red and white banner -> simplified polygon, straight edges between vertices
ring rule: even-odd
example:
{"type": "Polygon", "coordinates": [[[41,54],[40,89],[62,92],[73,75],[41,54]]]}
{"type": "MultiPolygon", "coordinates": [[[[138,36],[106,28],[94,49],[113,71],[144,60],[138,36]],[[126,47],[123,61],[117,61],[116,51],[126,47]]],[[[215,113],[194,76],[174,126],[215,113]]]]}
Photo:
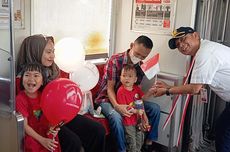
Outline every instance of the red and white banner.
{"type": "Polygon", "coordinates": [[[146,76],[149,80],[153,78],[159,71],[160,73],[159,60],[159,53],[157,54],[141,65],[141,68],[143,72],[144,72],[146,76]]]}
{"type": "MultiPolygon", "coordinates": [[[[177,142],[176,146],[179,146],[180,143],[183,130],[184,122],[186,114],[186,112],[190,99],[191,95],[189,94],[187,94],[184,107],[183,109],[182,116],[181,121],[180,119],[179,132],[177,138],[177,142]]],[[[163,125],[163,129],[164,131],[166,127],[171,119],[172,116],[176,108],[176,106],[179,100],[178,99],[181,95],[182,94],[178,94],[173,101],[173,104],[170,110],[170,112],[167,118],[166,119],[165,123],[163,125]]],[[[195,62],[195,57],[193,57],[193,59],[188,71],[187,72],[186,77],[185,77],[183,85],[187,84],[189,76],[190,76],[192,69],[193,66],[195,62]]]]}

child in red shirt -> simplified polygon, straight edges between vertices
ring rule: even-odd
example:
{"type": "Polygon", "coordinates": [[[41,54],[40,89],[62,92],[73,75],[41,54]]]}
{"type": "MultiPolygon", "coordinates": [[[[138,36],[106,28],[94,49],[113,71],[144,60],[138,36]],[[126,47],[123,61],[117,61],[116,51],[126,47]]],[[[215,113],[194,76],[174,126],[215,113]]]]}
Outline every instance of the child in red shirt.
{"type": "Polygon", "coordinates": [[[119,88],[117,92],[117,103],[125,105],[129,105],[129,108],[128,106],[130,112],[133,113],[130,117],[124,116],[123,118],[123,122],[125,130],[125,134],[126,138],[127,148],[126,147],[127,152],[134,152],[138,151],[139,152],[143,143],[143,138],[144,140],[143,133],[140,131],[146,131],[150,128],[149,124],[148,119],[144,110],[143,102],[142,99],[147,97],[153,94],[149,92],[146,94],[143,93],[139,86],[135,85],[135,83],[137,80],[137,76],[135,68],[133,65],[127,65],[125,66],[124,66],[121,72],[120,80],[122,84],[119,88]],[[140,125],[139,123],[138,118],[142,120],[140,125]]]}
{"type": "Polygon", "coordinates": [[[33,63],[25,65],[25,66],[22,72],[21,86],[22,90],[23,91],[20,91],[16,98],[16,110],[22,114],[24,118],[24,128],[26,133],[24,141],[25,152],[46,152],[50,151],[57,152],[61,152],[60,147],[58,141],[57,134],[59,129],[54,129],[56,130],[50,129],[50,127],[48,121],[42,113],[42,111],[40,105],[40,98],[41,94],[40,91],[46,83],[46,77],[44,71],[43,66],[39,64],[38,64],[33,63]],[[52,133],[52,135],[56,138],[52,139],[48,138],[48,133],[52,133]]]}

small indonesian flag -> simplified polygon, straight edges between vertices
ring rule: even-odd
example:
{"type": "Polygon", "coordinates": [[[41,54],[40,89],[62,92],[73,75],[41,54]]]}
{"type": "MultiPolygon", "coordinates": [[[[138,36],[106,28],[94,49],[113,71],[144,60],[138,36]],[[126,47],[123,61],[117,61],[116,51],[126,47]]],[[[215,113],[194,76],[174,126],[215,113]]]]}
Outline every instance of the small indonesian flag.
{"type": "Polygon", "coordinates": [[[146,76],[149,80],[153,78],[160,70],[159,63],[159,53],[157,54],[141,65],[141,68],[143,72],[144,72],[146,76]]]}

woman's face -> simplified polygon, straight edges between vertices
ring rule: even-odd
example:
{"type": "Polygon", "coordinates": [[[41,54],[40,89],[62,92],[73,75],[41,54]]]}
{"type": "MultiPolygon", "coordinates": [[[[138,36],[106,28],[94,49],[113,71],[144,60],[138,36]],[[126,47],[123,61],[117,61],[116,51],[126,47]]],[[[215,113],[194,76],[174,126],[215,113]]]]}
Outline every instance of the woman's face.
{"type": "Polygon", "coordinates": [[[41,58],[42,65],[43,65],[47,67],[51,66],[53,64],[55,55],[54,52],[55,48],[54,50],[54,45],[52,41],[50,40],[48,40],[48,44],[47,42],[45,49],[43,50],[42,59],[41,58]]]}

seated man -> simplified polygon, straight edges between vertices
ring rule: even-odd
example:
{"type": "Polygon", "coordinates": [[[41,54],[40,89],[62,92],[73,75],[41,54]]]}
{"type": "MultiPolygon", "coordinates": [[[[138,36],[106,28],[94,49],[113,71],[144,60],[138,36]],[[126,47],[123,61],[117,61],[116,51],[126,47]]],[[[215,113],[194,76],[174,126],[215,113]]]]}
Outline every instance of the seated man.
{"type": "MultiPolygon", "coordinates": [[[[105,66],[104,72],[105,72],[101,82],[100,83],[100,87],[97,98],[96,97],[95,102],[99,104],[102,108],[102,112],[109,121],[111,132],[115,137],[118,145],[118,152],[122,152],[126,151],[124,131],[121,114],[123,116],[129,116],[133,115],[127,109],[127,105],[118,104],[116,98],[116,94],[117,90],[121,84],[120,81],[120,76],[122,68],[127,64],[133,64],[137,72],[137,80],[136,84],[139,85],[144,75],[144,74],[140,67],[141,61],[147,57],[151,50],[153,46],[152,40],[145,36],[141,36],[136,39],[134,43],[131,43],[130,48],[125,52],[113,55],[107,62],[105,66]]],[[[159,105],[148,101],[144,101],[144,106],[146,113],[148,117],[151,128],[150,132],[146,136],[145,142],[142,147],[142,151],[151,151],[152,141],[157,140],[158,134],[158,128],[160,116],[160,109],[159,105]]]]}

